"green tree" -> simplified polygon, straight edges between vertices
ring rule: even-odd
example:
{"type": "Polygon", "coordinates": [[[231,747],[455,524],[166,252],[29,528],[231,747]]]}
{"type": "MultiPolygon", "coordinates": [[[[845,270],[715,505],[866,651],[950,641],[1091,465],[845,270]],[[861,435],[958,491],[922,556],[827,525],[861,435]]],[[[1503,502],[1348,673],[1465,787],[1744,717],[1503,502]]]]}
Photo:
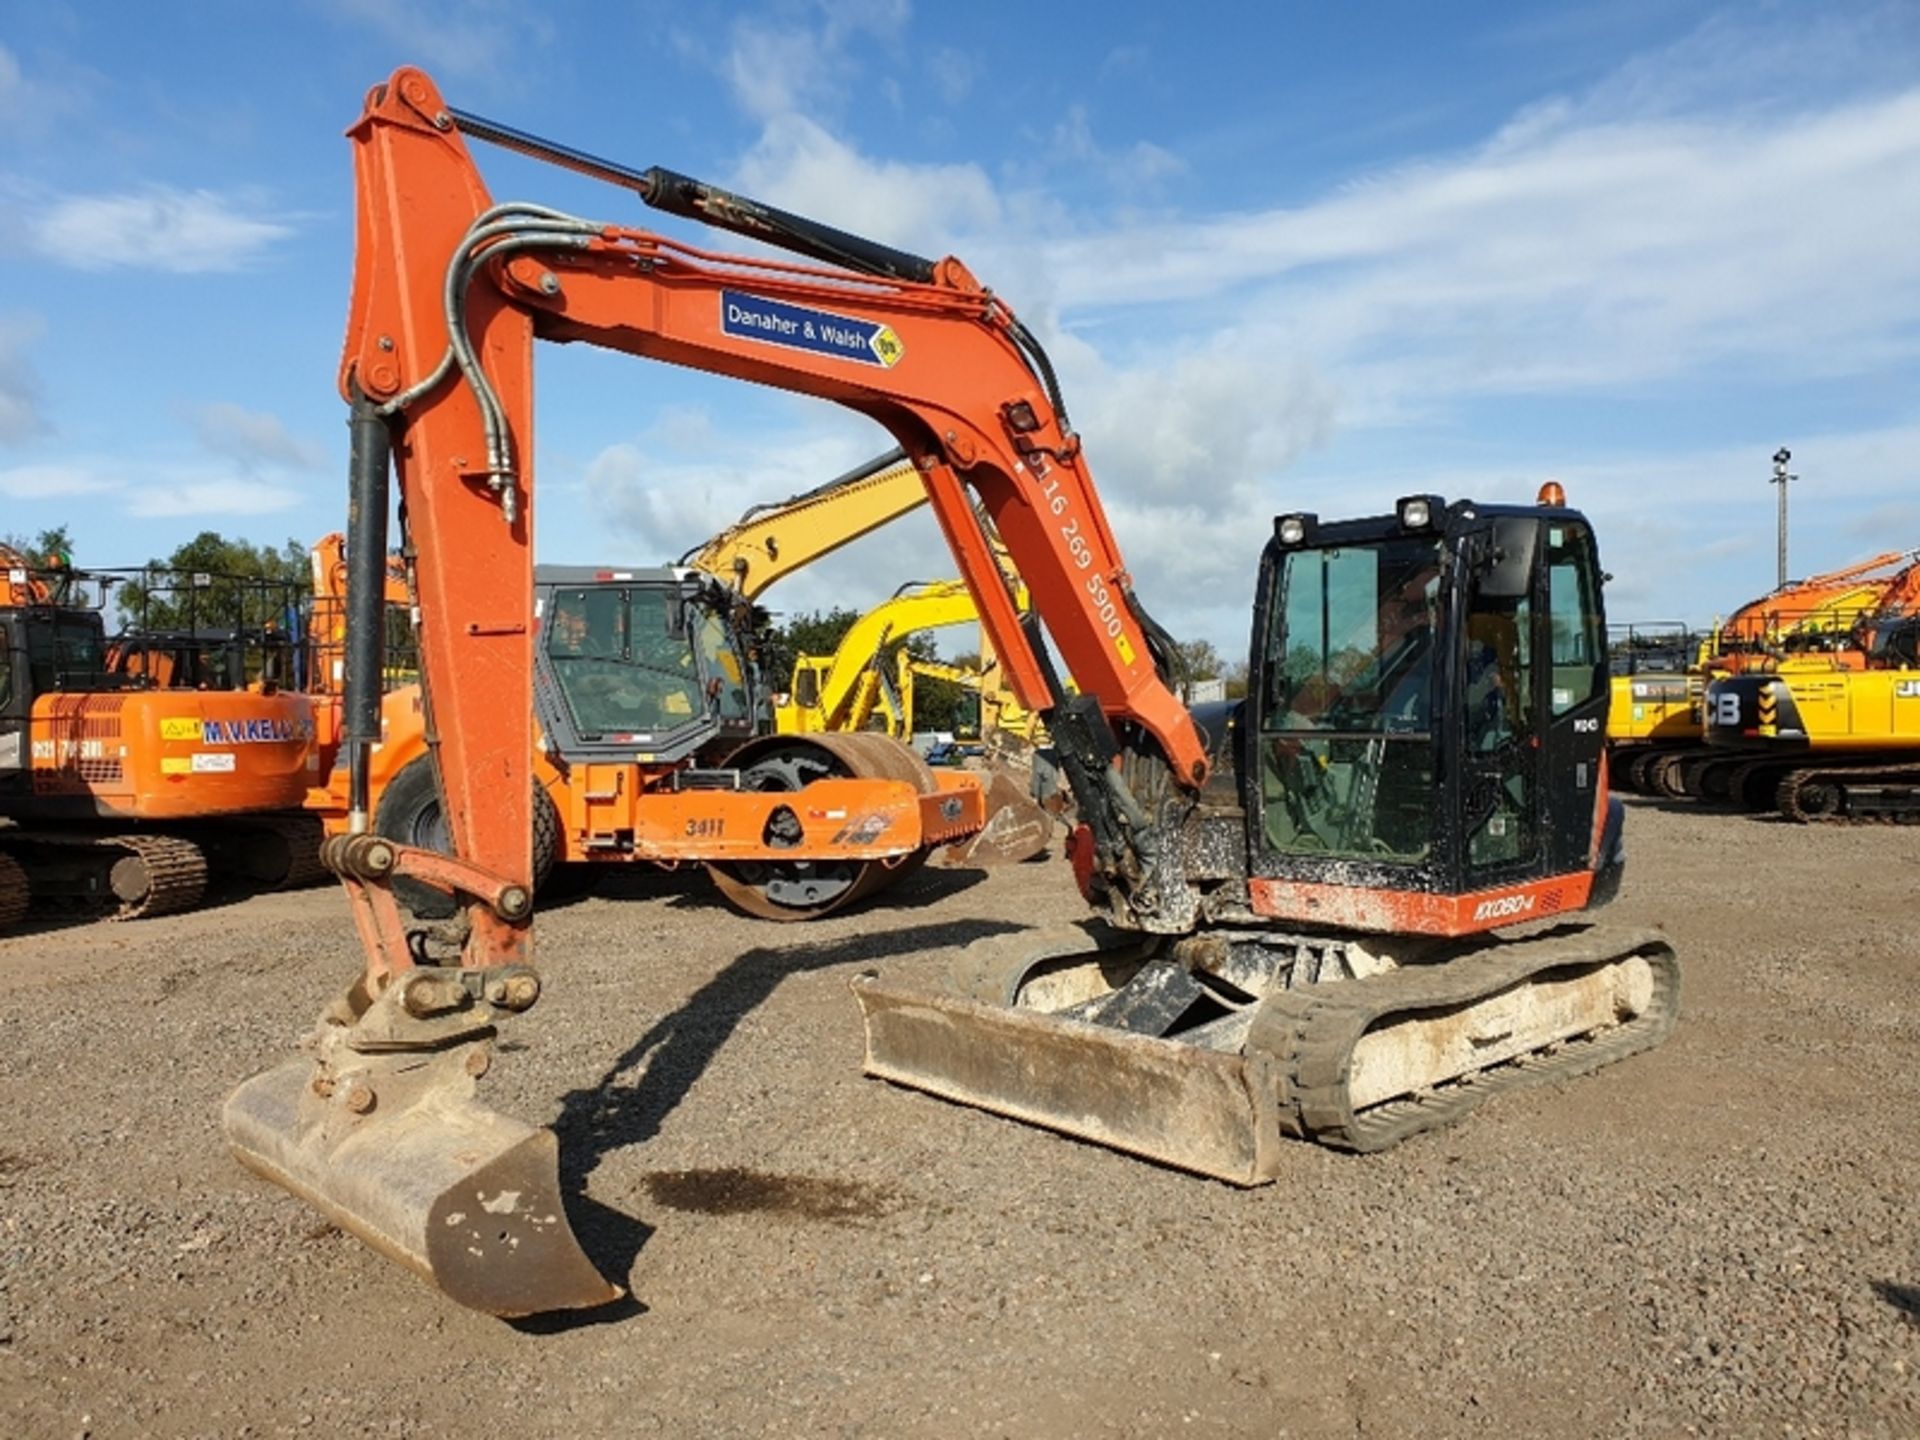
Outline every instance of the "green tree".
{"type": "Polygon", "coordinates": [[[860,611],[837,606],[828,611],[796,613],[782,625],[770,626],[764,631],[759,653],[768,686],[775,691],[784,691],[789,684],[795,662],[802,656],[831,656],[848,631],[860,617],[860,611]]]}
{"type": "Polygon", "coordinates": [[[1226,664],[1212,643],[1204,639],[1174,642],[1179,663],[1185,670],[1184,680],[1195,681],[1219,678],[1227,673],[1226,664]]]}
{"type": "MultiPolygon", "coordinates": [[[[862,612],[838,605],[827,611],[796,613],[783,624],[766,629],[759,650],[767,684],[773,691],[784,691],[789,685],[796,660],[802,656],[832,656],[862,612]]],[[[953,730],[960,724],[975,721],[976,707],[971,696],[959,685],[942,679],[926,677],[915,680],[915,726],[922,730],[953,730]]],[[[909,653],[922,660],[939,660],[937,642],[931,633],[918,632],[887,648],[879,658],[890,681],[895,674],[899,647],[903,644],[909,653]]]]}
{"type": "Polygon", "coordinates": [[[207,530],[174,550],[166,559],[149,561],[142,575],[119,584],[115,591],[123,625],[148,630],[286,628],[288,604],[297,600],[309,581],[308,548],[292,538],[278,548],[225,537],[207,530]]]}
{"type": "Polygon", "coordinates": [[[70,556],[72,548],[70,526],[64,523],[58,526],[41,530],[31,539],[20,533],[11,533],[0,538],[0,543],[23,557],[31,564],[37,566],[45,564],[48,559],[57,556],[70,556]]]}

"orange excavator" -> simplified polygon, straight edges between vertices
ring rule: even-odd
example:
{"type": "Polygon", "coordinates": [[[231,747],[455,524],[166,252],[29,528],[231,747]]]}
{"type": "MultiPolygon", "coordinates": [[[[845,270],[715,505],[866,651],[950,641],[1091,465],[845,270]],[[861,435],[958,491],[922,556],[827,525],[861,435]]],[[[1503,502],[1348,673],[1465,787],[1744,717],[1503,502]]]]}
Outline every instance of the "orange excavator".
{"type": "Polygon", "coordinates": [[[1014,690],[1046,722],[1078,806],[1070,870],[1100,923],[969,959],[964,997],[868,977],[857,981],[871,1073],[1242,1184],[1272,1179],[1282,1135],[1375,1150],[1512,1088],[1580,1073],[1658,1043],[1673,1022],[1678,962],[1658,935],[1610,931],[1579,920],[1619,885],[1621,806],[1608,798],[1601,754],[1608,684],[1600,567],[1591,528],[1555,494],[1525,507],[1407,495],[1388,516],[1338,522],[1299,512],[1276,518],[1255,585],[1249,700],[1187,709],[1169,681],[1173,644],[1137,598],[1052,367],[1034,334],[956,259],[925,260],[664,170],[635,171],[452,109],[424,72],[404,68],[370,92],[355,127],[358,253],[341,380],[352,437],[347,742],[353,780],[351,832],[328,841],[365,951],[362,971],[320,1018],[303,1056],[244,1083],[227,1102],[224,1128],[239,1158],[468,1305],[503,1315],[601,1304],[621,1295],[581,1250],[565,1222],[554,1137],[477,1102],[497,1027],[534,1005],[530,828],[536,467],[530,389],[535,340],[584,343],[823,398],[873,418],[911,456],[1014,690]],[[372,833],[364,766],[378,721],[380,583],[393,471],[414,562],[422,667],[454,855],[398,844],[372,833]],[[466,147],[478,138],[617,183],[656,208],[797,253],[804,261],[721,253],[650,231],[491,199],[466,147]],[[459,956],[428,964],[393,893],[409,877],[459,894],[467,920],[459,956]],[[974,506],[1003,538],[1034,601],[1023,624],[974,506]],[[1081,688],[1071,697],[1055,675],[1041,625],[1081,688]],[[1557,922],[1527,939],[1488,934],[1522,920],[1557,922]]]}
{"type": "MultiPolygon", "coordinates": [[[[133,581],[150,597],[154,578],[149,572],[79,572],[65,566],[39,566],[4,550],[5,589],[0,596],[0,815],[13,823],[0,829],[0,920],[18,919],[30,898],[69,911],[128,919],[174,913],[200,904],[211,880],[228,876],[263,886],[297,884],[317,875],[318,827],[298,813],[309,779],[313,730],[310,701],[289,684],[295,637],[272,626],[156,628],[135,625],[110,638],[102,616],[116,585],[133,581]]],[[[186,581],[239,583],[232,577],[199,576],[186,581]]],[[[288,607],[275,600],[274,624],[288,607]]]]}

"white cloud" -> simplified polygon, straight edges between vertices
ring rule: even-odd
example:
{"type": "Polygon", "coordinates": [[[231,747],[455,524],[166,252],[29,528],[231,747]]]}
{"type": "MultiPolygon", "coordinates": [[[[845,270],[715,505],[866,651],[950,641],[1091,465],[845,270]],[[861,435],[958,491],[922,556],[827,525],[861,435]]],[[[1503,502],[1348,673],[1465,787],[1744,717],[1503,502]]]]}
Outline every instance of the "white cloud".
{"type": "Polygon", "coordinates": [[[273,466],[307,471],[319,467],[326,458],[326,451],[319,443],[293,436],[278,415],[247,410],[228,401],[200,406],[190,413],[190,420],[202,445],[212,453],[233,460],[249,473],[273,466]]]}
{"type": "Polygon", "coordinates": [[[0,317],[0,444],[18,444],[42,434],[49,428],[42,409],[42,386],[38,375],[25,353],[26,347],[42,333],[38,321],[22,317],[0,317]]]}
{"type": "Polygon", "coordinates": [[[1356,393],[1375,393],[1385,407],[1399,397],[1576,390],[1639,383],[1708,366],[1788,366],[1792,375],[1837,375],[1912,353],[1911,319],[1920,303],[1920,251],[1903,241],[1920,223],[1920,91],[1784,117],[1571,124],[1563,113],[1540,113],[1469,155],[1379,173],[1306,206],[1111,230],[1056,242],[1046,257],[1065,311],[1231,304],[1234,323],[1267,354],[1312,354],[1323,367],[1354,366],[1356,393]]]}
{"type": "Polygon", "coordinates": [[[201,463],[92,455],[0,469],[0,495],[23,501],[58,501],[93,496],[89,511],[143,518],[250,516],[278,513],[301,504],[303,497],[293,486],[213,469],[201,463]]]}
{"type": "Polygon", "coordinates": [[[66,123],[76,114],[86,109],[96,92],[105,86],[102,77],[96,72],[53,57],[41,56],[31,71],[10,48],[0,44],[0,121],[8,126],[8,139],[17,144],[29,137],[38,138],[66,123]]]}
{"type": "Polygon", "coordinates": [[[739,164],[736,184],[747,194],[889,244],[925,253],[944,254],[952,248],[953,235],[992,229],[1001,223],[1002,211],[995,189],[983,171],[971,164],[919,165],[871,159],[806,117],[789,113],[769,121],[755,146],[739,164]]]}
{"type": "Polygon", "coordinates": [[[949,47],[939,47],[927,60],[924,70],[925,76],[943,101],[950,105],[957,105],[968,97],[981,72],[982,64],[975,54],[949,47]]]}
{"type": "Polygon", "coordinates": [[[898,37],[910,13],[906,0],[826,0],[804,12],[807,18],[774,23],[758,19],[735,20],[721,70],[739,106],[757,119],[771,120],[811,109],[838,111],[858,89],[849,85],[848,46],[859,37],[876,37],[884,41],[898,37]]]}
{"type": "Polygon", "coordinates": [[[195,516],[256,516],[288,510],[301,503],[301,495],[291,488],[250,479],[219,476],[197,479],[180,476],[169,479],[156,478],[142,481],[127,507],[128,513],[140,518],[173,518],[195,516]]]}
{"type": "Polygon", "coordinates": [[[27,500],[61,499],[117,490],[121,483],[84,463],[38,463],[0,470],[0,493],[12,499],[27,500]]]}
{"type": "Polygon", "coordinates": [[[745,442],[698,410],[681,408],[667,413],[640,438],[604,447],[584,468],[585,487],[591,504],[629,548],[624,555],[677,557],[732,523],[751,506],[810,490],[888,447],[887,437],[875,427],[842,423],[760,431],[745,442]]]}
{"type": "Polygon", "coordinates": [[[1165,148],[1144,140],[1115,151],[1096,142],[1086,105],[1074,104],[1052,130],[1048,146],[1053,162],[1096,171],[1116,187],[1142,187],[1181,171],[1185,163],[1165,148]]]}
{"type": "Polygon", "coordinates": [[[22,218],[28,243],[44,258],[81,270],[132,268],[184,274],[235,270],[256,262],[271,245],[294,234],[286,219],[244,213],[232,198],[209,190],[185,190],[155,185],[133,193],[65,197],[37,207],[22,218]]]}

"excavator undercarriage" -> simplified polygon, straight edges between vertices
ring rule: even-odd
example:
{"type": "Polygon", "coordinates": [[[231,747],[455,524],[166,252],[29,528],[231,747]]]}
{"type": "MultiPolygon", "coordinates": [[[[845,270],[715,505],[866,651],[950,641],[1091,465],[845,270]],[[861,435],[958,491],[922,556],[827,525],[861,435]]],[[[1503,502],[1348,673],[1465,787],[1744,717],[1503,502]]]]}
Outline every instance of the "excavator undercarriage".
{"type": "Polygon", "coordinates": [[[1208,932],[1169,942],[1089,929],[1038,943],[1027,934],[977,941],[951,979],[956,999],[862,975],[852,985],[866,1024],[866,1074],[1238,1185],[1272,1181],[1286,1136],[1361,1153],[1382,1150],[1423,1131],[1450,1124],[1497,1093],[1583,1074],[1661,1043],[1677,1016],[1678,963],[1662,937],[1572,924],[1537,938],[1465,945],[1370,946],[1336,935],[1208,932]]]}

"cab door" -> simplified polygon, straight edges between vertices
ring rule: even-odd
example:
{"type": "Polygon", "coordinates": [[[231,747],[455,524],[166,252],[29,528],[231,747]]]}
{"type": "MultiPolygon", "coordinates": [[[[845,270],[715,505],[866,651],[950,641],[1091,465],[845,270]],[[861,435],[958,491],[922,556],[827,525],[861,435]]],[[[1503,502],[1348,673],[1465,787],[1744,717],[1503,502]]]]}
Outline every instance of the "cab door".
{"type": "Polygon", "coordinates": [[[1504,517],[1464,536],[1461,609],[1456,629],[1452,707],[1459,782],[1456,791],[1461,858],[1466,890],[1485,888],[1539,873],[1541,858],[1541,756],[1543,684],[1539,670],[1539,522],[1529,517],[1504,517]]]}
{"type": "Polygon", "coordinates": [[[1541,823],[1546,839],[1548,874],[1566,874],[1587,868],[1592,845],[1610,697],[1605,657],[1602,579],[1592,532],[1583,521],[1546,519],[1542,523],[1542,604],[1539,649],[1545,660],[1540,676],[1544,692],[1539,711],[1543,721],[1541,823]]]}

